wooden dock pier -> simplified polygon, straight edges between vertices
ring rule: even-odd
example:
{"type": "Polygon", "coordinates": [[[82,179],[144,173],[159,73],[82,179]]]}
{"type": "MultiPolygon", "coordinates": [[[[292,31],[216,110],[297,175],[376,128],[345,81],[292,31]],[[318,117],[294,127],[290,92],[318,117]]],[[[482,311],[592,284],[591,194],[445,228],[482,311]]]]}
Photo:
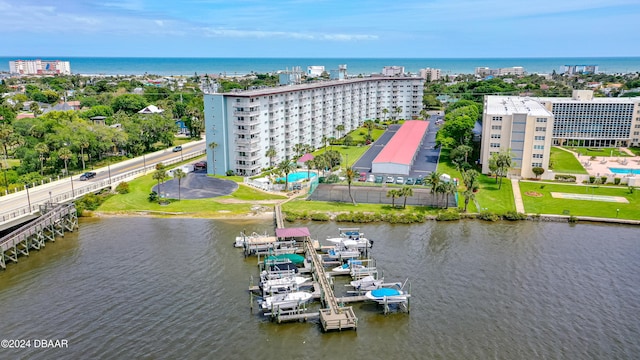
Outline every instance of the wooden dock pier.
{"type": "Polygon", "coordinates": [[[18,262],[18,255],[23,255],[28,256],[31,249],[38,250],[44,248],[46,240],[54,243],[56,236],[64,237],[65,231],[74,231],[78,226],[78,221],[76,209],[74,203],[66,204],[49,204],[43,205],[41,211],[43,215],[27,225],[1,238],[0,239],[0,267],[5,270],[7,261],[18,262]]]}

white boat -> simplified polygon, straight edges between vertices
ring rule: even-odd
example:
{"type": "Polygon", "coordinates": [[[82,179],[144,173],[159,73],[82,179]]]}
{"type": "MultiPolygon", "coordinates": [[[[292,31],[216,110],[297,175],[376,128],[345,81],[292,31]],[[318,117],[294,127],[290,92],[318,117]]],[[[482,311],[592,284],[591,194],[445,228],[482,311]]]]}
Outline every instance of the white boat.
{"type": "Polygon", "coordinates": [[[334,259],[351,259],[360,258],[361,254],[360,250],[355,246],[355,242],[350,241],[346,240],[340,244],[331,249],[329,249],[327,253],[329,258],[334,259]]]}
{"type": "Polygon", "coordinates": [[[312,279],[311,278],[298,276],[288,276],[277,278],[270,278],[266,271],[261,277],[261,281],[260,286],[264,294],[273,293],[280,293],[285,292],[294,291],[298,290],[299,286],[312,279]]]}
{"type": "Polygon", "coordinates": [[[373,242],[366,238],[363,233],[359,232],[359,228],[339,228],[339,237],[327,238],[327,242],[328,241],[335,244],[339,244],[345,241],[353,241],[354,246],[360,249],[371,248],[373,244],[373,242]]]}
{"type": "Polygon", "coordinates": [[[308,292],[302,291],[293,292],[271,295],[273,296],[265,296],[260,303],[261,308],[264,310],[275,310],[280,309],[284,310],[289,309],[293,309],[311,300],[312,294],[308,292]]]}
{"type": "Polygon", "coordinates": [[[367,276],[358,280],[351,281],[350,284],[353,287],[358,291],[369,291],[377,289],[381,287],[383,283],[384,279],[375,279],[374,276],[367,276]]]}
{"type": "Polygon", "coordinates": [[[340,266],[336,267],[332,269],[332,272],[339,274],[350,274],[353,268],[354,269],[360,269],[364,268],[361,261],[350,260],[340,266]]]}
{"type": "Polygon", "coordinates": [[[235,238],[234,247],[241,248],[250,245],[257,247],[272,247],[277,240],[276,236],[272,236],[265,234],[259,234],[254,232],[247,236],[244,232],[241,232],[240,235],[235,238]]]}
{"type": "Polygon", "coordinates": [[[406,293],[399,289],[384,287],[368,291],[365,295],[368,299],[378,302],[380,304],[405,303],[410,295],[406,293]]]}

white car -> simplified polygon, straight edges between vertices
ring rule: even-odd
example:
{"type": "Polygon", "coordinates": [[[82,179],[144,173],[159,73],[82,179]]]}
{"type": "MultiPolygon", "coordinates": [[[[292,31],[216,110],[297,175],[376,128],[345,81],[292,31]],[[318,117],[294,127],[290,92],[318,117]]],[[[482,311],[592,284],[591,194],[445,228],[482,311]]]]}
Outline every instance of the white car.
{"type": "Polygon", "coordinates": [[[367,179],[367,182],[375,182],[375,175],[371,174],[370,174],[367,179]]]}
{"type": "Polygon", "coordinates": [[[387,176],[386,179],[386,183],[394,183],[394,177],[390,176],[387,176]]]}
{"type": "Polygon", "coordinates": [[[398,176],[400,177],[397,177],[395,182],[397,183],[395,184],[404,184],[404,178],[402,176],[398,176]]]}

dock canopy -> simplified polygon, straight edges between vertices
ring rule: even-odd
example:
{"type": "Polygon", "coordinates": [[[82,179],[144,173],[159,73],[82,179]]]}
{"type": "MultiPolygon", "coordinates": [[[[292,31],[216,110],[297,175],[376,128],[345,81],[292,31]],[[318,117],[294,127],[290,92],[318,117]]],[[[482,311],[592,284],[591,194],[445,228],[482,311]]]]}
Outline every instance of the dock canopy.
{"type": "Polygon", "coordinates": [[[299,228],[277,228],[275,232],[276,232],[276,237],[281,238],[285,238],[306,237],[310,237],[310,233],[307,227],[301,227],[299,228]]]}

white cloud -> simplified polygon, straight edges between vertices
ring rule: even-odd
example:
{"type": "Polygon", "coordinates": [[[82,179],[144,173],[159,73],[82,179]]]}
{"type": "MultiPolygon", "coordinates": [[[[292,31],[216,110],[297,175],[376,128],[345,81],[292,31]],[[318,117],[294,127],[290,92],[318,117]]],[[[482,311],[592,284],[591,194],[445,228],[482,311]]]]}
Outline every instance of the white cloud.
{"type": "Polygon", "coordinates": [[[223,29],[204,28],[199,30],[206,36],[211,37],[227,37],[250,38],[284,38],[310,40],[350,41],[357,40],[374,40],[378,39],[378,35],[354,34],[321,34],[297,32],[275,31],[245,30],[223,29]]]}

